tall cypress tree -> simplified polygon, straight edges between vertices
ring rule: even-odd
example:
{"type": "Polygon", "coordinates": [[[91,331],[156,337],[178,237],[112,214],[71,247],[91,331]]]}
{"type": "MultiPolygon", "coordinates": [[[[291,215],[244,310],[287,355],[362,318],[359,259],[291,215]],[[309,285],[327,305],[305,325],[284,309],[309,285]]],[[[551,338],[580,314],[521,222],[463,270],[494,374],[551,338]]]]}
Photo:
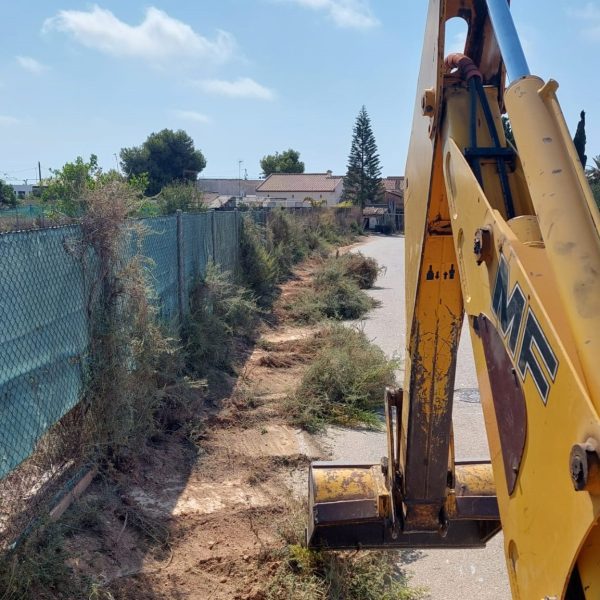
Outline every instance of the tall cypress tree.
{"type": "Polygon", "coordinates": [[[585,154],[586,140],[587,142],[585,128],[586,123],[585,118],[585,111],[582,110],[580,114],[580,120],[577,127],[576,133],[573,140],[575,146],[582,165],[585,171],[587,161],[587,157],[585,154]]]}
{"type": "Polygon", "coordinates": [[[354,127],[352,143],[348,161],[347,172],[344,181],[343,199],[359,206],[363,207],[367,204],[380,203],[384,201],[384,189],[381,177],[381,169],[375,139],[371,127],[370,120],[364,105],[359,113],[354,127]]]}

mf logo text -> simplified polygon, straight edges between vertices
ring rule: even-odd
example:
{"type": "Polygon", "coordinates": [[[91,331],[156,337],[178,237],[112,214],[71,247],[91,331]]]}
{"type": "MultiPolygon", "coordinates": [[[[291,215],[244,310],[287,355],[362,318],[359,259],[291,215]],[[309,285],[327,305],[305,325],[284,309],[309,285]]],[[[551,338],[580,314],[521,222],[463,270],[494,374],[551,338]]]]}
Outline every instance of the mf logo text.
{"type": "Polygon", "coordinates": [[[492,303],[492,309],[498,321],[499,328],[522,381],[525,381],[528,372],[532,378],[544,404],[547,403],[550,388],[555,379],[558,368],[558,360],[537,319],[518,283],[509,291],[509,268],[506,259],[501,255],[493,292],[492,303]]]}

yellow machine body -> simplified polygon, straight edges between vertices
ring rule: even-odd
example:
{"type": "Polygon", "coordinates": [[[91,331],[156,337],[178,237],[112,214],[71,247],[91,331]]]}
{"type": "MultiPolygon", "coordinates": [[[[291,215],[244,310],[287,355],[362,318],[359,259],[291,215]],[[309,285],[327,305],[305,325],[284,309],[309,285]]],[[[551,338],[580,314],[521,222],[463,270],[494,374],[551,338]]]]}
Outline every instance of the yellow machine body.
{"type": "Polygon", "coordinates": [[[486,3],[482,0],[431,0],[405,180],[406,282],[407,340],[404,390],[387,390],[385,400],[389,452],[380,465],[313,464],[310,474],[309,544],[323,548],[442,547],[480,547],[502,527],[512,596],[522,599],[600,599],[600,369],[597,365],[600,354],[600,217],[556,98],[557,85],[526,74],[505,87],[505,69],[486,3]],[[464,317],[469,324],[491,461],[455,461],[451,418],[457,350],[464,317]],[[444,69],[445,21],[458,15],[470,24],[464,53],[479,70],[477,78],[444,69]],[[505,140],[501,117],[506,107],[512,125],[516,149],[505,140]]]}

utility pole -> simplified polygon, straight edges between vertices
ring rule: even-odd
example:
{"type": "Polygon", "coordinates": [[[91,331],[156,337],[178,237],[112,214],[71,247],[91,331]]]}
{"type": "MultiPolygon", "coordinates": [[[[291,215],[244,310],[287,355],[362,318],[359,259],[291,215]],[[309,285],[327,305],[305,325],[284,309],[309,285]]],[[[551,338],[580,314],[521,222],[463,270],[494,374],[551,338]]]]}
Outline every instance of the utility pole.
{"type": "Polygon", "coordinates": [[[242,160],[238,160],[238,197],[241,198],[241,165],[242,165],[244,161],[242,160]]]}
{"type": "Polygon", "coordinates": [[[117,153],[113,153],[114,157],[115,157],[116,167],[117,172],[120,173],[120,167],[117,155],[117,153]]]}
{"type": "Polygon", "coordinates": [[[41,165],[39,160],[38,163],[38,178],[40,190],[41,193],[42,178],[41,173],[41,165]]]}

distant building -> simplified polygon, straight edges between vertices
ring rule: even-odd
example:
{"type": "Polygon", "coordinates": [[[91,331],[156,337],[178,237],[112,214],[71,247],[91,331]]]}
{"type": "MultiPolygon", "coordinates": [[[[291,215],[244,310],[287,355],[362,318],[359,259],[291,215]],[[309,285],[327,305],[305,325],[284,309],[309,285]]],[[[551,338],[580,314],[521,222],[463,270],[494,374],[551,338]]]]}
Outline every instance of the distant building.
{"type": "Polygon", "coordinates": [[[385,190],[384,199],[384,203],[367,205],[363,210],[363,227],[366,229],[383,232],[399,231],[404,232],[404,176],[390,176],[382,180],[385,190]]]}
{"type": "Polygon", "coordinates": [[[39,190],[39,185],[25,184],[10,184],[14,190],[19,200],[25,199],[39,190]]]}
{"type": "Polygon", "coordinates": [[[323,173],[284,174],[280,173],[272,174],[259,184],[256,189],[257,199],[262,200],[263,206],[282,206],[295,207],[310,206],[316,204],[321,204],[325,206],[335,206],[341,201],[343,186],[343,177],[334,175],[330,171],[323,173]]]}
{"type": "Polygon", "coordinates": [[[217,193],[205,192],[202,195],[202,205],[209,210],[233,210],[236,206],[237,195],[222,195],[217,193]]]}
{"type": "Polygon", "coordinates": [[[223,195],[240,197],[244,197],[250,195],[255,195],[257,186],[263,181],[261,180],[233,179],[209,178],[201,178],[197,180],[197,186],[199,190],[208,193],[215,193],[219,195],[223,195]]]}

